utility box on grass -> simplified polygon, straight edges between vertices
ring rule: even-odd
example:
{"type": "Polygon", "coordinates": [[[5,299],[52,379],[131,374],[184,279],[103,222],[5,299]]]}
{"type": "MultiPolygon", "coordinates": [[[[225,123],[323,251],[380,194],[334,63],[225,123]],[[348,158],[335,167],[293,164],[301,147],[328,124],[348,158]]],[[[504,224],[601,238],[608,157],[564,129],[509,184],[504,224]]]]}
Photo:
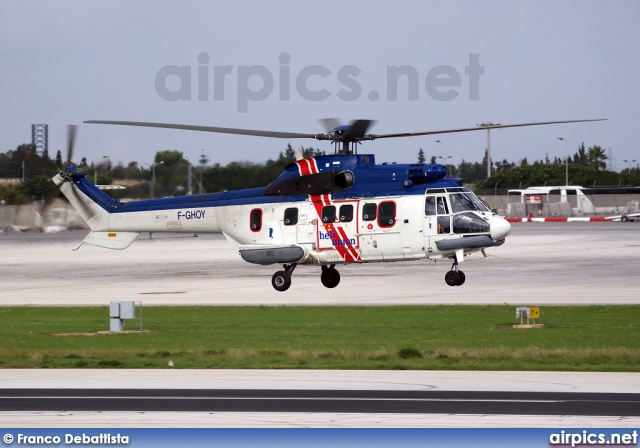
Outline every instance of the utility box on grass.
{"type": "Polygon", "coordinates": [[[520,320],[520,325],[514,325],[513,328],[540,328],[544,326],[543,324],[537,324],[535,320],[540,318],[540,307],[516,307],[516,319],[520,320]],[[533,319],[533,324],[530,323],[530,319],[533,319]],[[524,322],[526,318],[526,325],[524,322]]]}
{"type": "MultiPolygon", "coordinates": [[[[124,319],[135,319],[135,302],[131,301],[127,301],[125,302],[110,302],[110,331],[115,332],[123,331],[124,327],[124,319]]],[[[140,330],[142,330],[142,310],[140,306],[140,330]]]]}

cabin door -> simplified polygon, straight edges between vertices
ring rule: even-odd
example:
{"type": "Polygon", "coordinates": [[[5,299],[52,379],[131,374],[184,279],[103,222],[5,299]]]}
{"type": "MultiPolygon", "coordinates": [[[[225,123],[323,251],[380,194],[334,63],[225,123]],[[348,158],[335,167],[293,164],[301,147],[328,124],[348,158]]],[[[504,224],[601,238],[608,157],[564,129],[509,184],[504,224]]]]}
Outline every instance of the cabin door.
{"type": "Polygon", "coordinates": [[[450,210],[446,194],[425,195],[423,230],[425,245],[428,254],[433,252],[437,252],[436,241],[443,239],[451,233],[451,219],[450,210]]]}

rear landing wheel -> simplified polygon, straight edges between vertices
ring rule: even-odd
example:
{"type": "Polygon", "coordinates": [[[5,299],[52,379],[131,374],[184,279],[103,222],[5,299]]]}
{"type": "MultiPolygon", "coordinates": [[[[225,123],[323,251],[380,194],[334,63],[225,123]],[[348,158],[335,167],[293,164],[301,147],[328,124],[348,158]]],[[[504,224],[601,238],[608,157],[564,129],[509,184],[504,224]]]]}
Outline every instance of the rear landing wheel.
{"type": "Polygon", "coordinates": [[[291,278],[289,273],[285,271],[277,271],[272,277],[272,285],[276,290],[281,292],[288,290],[291,285],[291,278]]]}
{"type": "Polygon", "coordinates": [[[335,288],[340,282],[340,275],[338,271],[333,267],[328,268],[323,266],[322,271],[321,277],[321,281],[324,286],[328,288],[335,288]]]}

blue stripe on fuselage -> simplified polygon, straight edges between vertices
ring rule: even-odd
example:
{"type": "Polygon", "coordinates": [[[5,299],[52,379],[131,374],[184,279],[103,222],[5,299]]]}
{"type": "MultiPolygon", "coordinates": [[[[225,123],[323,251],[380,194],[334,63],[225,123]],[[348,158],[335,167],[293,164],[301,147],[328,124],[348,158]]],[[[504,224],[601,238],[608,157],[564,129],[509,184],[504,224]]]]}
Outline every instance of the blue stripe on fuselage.
{"type": "MultiPolygon", "coordinates": [[[[303,202],[309,199],[308,195],[286,196],[268,196],[264,194],[266,187],[254,188],[188,196],[182,196],[126,202],[121,202],[113,199],[95,186],[82,175],[75,175],[74,182],[76,187],[103,208],[110,213],[122,213],[146,211],[214,207],[238,205],[269,204],[291,202],[303,202]]],[[[389,182],[373,183],[352,186],[346,193],[332,195],[333,200],[371,198],[401,195],[422,195],[427,188],[436,188],[460,186],[460,179],[443,179],[425,184],[405,188],[389,189],[389,182]]]]}

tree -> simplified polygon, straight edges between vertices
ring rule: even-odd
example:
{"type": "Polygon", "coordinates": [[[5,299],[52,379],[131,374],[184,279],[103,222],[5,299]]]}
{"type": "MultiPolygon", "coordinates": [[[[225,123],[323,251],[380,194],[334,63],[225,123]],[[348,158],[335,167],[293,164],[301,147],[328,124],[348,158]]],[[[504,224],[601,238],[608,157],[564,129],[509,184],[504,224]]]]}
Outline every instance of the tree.
{"type": "MultiPolygon", "coordinates": [[[[574,154],[573,159],[573,163],[584,165],[588,164],[586,153],[586,151],[584,143],[582,143],[577,152],[574,154]]],[[[571,158],[570,161],[571,163],[571,158]]]]}
{"type": "Polygon", "coordinates": [[[421,147],[418,153],[418,164],[424,164],[426,160],[424,153],[424,152],[421,147]]]}
{"type": "Polygon", "coordinates": [[[47,175],[38,175],[27,179],[22,183],[18,187],[21,193],[36,200],[41,200],[47,197],[55,189],[55,185],[47,175]]]}
{"type": "Polygon", "coordinates": [[[163,162],[165,166],[171,166],[176,164],[183,159],[183,154],[181,151],[173,150],[165,150],[157,152],[154,159],[154,163],[157,165],[163,162]]]}
{"type": "Polygon", "coordinates": [[[589,165],[597,171],[601,169],[606,169],[606,165],[605,160],[609,159],[605,153],[604,149],[599,146],[595,145],[595,146],[588,148],[587,158],[589,165]]]}
{"type": "Polygon", "coordinates": [[[56,154],[55,161],[55,165],[60,169],[62,169],[63,168],[63,164],[61,152],[59,149],[56,154]]]}
{"type": "Polygon", "coordinates": [[[498,173],[506,171],[515,168],[515,163],[511,162],[509,162],[505,159],[503,159],[503,161],[495,163],[495,172],[498,173]]]}

